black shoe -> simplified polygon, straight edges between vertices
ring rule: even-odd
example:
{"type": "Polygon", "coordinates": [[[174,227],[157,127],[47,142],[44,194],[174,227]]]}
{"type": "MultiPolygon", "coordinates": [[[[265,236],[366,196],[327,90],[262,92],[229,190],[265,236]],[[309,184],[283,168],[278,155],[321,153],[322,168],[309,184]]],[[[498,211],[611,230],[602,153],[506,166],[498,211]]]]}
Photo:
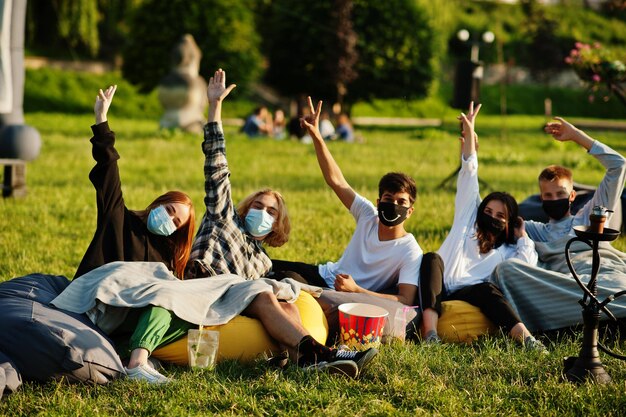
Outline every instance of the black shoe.
{"type": "Polygon", "coordinates": [[[330,374],[335,374],[345,376],[352,378],[356,378],[359,373],[359,369],[356,363],[352,360],[335,359],[328,361],[323,361],[311,364],[305,364],[300,366],[307,371],[320,371],[327,372],[330,374]]]}
{"type": "Polygon", "coordinates": [[[288,352],[284,351],[266,360],[266,364],[270,367],[275,368],[282,370],[286,368],[288,366],[289,362],[289,357],[288,352]]]}
{"type": "Polygon", "coordinates": [[[378,350],[375,348],[370,348],[364,351],[354,351],[341,349],[339,350],[334,350],[333,354],[336,360],[347,360],[354,361],[358,367],[359,373],[362,373],[364,368],[369,364],[378,353],[378,350]]]}

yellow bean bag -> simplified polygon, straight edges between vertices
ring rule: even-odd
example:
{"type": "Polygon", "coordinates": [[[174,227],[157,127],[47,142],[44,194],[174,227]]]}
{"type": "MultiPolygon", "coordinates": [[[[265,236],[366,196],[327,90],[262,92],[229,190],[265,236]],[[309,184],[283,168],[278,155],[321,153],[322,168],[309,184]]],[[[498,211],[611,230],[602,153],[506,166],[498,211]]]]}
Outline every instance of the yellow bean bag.
{"type": "MultiPolygon", "coordinates": [[[[271,338],[257,319],[242,316],[238,316],[224,325],[205,327],[209,330],[216,330],[220,332],[218,353],[216,360],[220,361],[228,359],[234,359],[242,361],[250,361],[264,353],[277,353],[279,349],[275,341],[271,338]]],[[[312,337],[320,343],[325,344],[328,334],[328,325],[325,315],[316,300],[309,294],[303,291],[295,303],[300,313],[303,327],[310,333],[312,337]]],[[[183,366],[188,365],[187,336],[177,341],[157,349],[151,355],[163,361],[183,366]]]]}
{"type": "Polygon", "coordinates": [[[458,300],[442,301],[442,313],[438,322],[437,332],[444,342],[461,342],[470,343],[477,339],[479,336],[496,332],[498,329],[478,308],[466,302],[458,300]]]}

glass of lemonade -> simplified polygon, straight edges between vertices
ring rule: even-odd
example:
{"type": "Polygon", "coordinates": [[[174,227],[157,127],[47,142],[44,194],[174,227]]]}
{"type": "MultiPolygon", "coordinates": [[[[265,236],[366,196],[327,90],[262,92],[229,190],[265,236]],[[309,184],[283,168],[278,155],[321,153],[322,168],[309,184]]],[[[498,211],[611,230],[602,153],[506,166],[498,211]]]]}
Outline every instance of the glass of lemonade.
{"type": "Polygon", "coordinates": [[[189,364],[191,367],[213,369],[215,365],[219,344],[219,332],[217,331],[201,329],[190,329],[188,332],[188,350],[189,364]]]}

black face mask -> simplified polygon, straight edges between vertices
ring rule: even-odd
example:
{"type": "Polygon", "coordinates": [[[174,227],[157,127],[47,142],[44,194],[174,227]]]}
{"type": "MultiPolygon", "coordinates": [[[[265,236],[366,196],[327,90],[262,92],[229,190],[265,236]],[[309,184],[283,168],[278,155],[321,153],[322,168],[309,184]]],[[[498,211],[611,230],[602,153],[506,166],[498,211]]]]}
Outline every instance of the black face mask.
{"type": "Polygon", "coordinates": [[[544,200],[542,203],[542,207],[544,211],[551,219],[558,220],[562,219],[567,213],[570,209],[571,204],[568,197],[563,199],[553,200],[544,200]]]}
{"type": "Polygon", "coordinates": [[[506,226],[506,222],[499,219],[495,218],[484,212],[479,212],[477,216],[476,222],[478,227],[484,232],[488,232],[496,236],[500,235],[504,231],[506,226]]]}
{"type": "Polygon", "coordinates": [[[380,222],[386,226],[395,226],[401,224],[407,217],[408,209],[410,208],[407,207],[388,202],[379,202],[377,207],[378,211],[378,215],[380,222]]]}

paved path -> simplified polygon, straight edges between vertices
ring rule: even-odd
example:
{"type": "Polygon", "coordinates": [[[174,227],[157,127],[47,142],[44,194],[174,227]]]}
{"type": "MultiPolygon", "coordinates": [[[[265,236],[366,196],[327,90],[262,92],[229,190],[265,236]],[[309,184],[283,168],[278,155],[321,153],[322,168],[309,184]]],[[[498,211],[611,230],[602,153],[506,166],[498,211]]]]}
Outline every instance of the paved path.
{"type": "MultiPolygon", "coordinates": [[[[355,126],[392,126],[415,127],[442,127],[442,119],[403,118],[384,117],[356,117],[351,120],[355,126]]],[[[244,124],[244,120],[239,118],[227,118],[223,120],[224,125],[237,126],[241,126],[244,124]]]]}

